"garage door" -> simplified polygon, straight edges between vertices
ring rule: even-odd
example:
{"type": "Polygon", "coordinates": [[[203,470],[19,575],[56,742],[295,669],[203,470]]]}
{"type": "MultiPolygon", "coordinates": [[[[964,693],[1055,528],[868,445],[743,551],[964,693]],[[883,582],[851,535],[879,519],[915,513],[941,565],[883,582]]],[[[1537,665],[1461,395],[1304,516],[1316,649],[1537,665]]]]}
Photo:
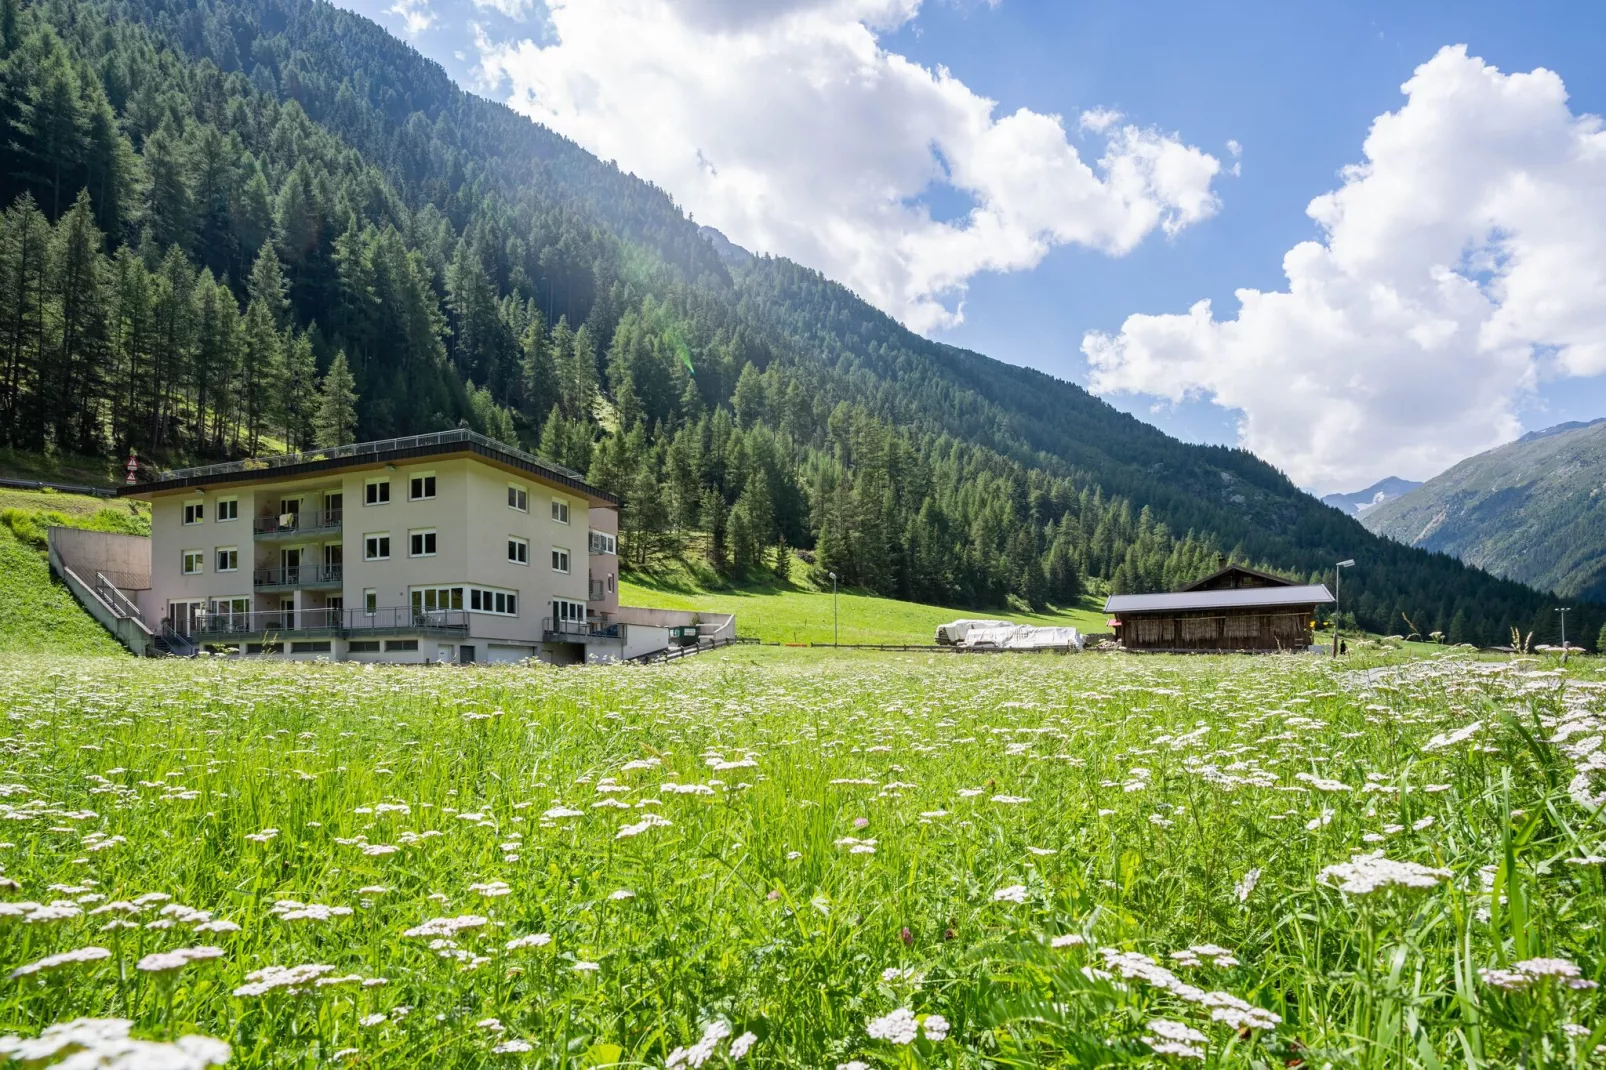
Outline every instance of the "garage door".
{"type": "Polygon", "coordinates": [[[508,663],[522,661],[532,656],[532,648],[527,646],[490,645],[487,650],[488,660],[493,663],[508,663]]]}

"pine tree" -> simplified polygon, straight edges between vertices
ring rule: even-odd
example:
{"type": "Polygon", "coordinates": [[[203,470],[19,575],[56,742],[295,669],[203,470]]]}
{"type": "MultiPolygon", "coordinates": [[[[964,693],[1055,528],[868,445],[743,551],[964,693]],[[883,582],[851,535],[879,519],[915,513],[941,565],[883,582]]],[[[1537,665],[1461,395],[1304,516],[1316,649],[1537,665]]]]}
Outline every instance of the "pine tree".
{"type": "Polygon", "coordinates": [[[355,442],[358,423],[358,396],[344,351],[337,351],[321,384],[318,409],[315,424],[315,442],[318,447],[327,448],[355,442]]]}
{"type": "Polygon", "coordinates": [[[314,438],[314,423],[320,407],[319,384],[311,341],[305,332],[296,332],[282,343],[283,373],[280,397],[280,412],[287,450],[302,451],[312,445],[314,438]]]}
{"type": "Polygon", "coordinates": [[[706,559],[710,567],[717,573],[724,573],[729,563],[727,542],[729,514],[723,497],[717,490],[710,488],[704,492],[701,511],[703,526],[709,537],[706,559]]]}

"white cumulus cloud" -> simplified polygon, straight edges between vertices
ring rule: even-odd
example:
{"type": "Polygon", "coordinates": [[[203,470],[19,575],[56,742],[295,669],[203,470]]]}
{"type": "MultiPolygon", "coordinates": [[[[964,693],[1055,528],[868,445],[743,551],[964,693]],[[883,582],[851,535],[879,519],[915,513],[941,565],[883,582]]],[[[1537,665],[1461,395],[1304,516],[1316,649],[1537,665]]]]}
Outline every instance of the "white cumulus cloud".
{"type": "Polygon", "coordinates": [[[480,41],[482,79],[505,92],[511,106],[667,189],[696,217],[749,248],[791,257],[853,287],[868,300],[921,331],[957,324],[967,281],[978,272],[1031,269],[1056,245],[1076,243],[1121,256],[1157,229],[1170,235],[1215,213],[1218,160],[1171,135],[1126,121],[1112,110],[1093,110],[1071,120],[1022,108],[1006,114],[944,69],[928,69],[880,46],[879,36],[916,16],[921,0],[780,0],[736,4],[723,0],[550,0],[544,40],[480,41]],[[932,189],[962,203],[959,211],[934,218],[919,198],[932,189]]]}
{"type": "Polygon", "coordinates": [[[1606,371],[1606,134],[1598,117],[1571,112],[1561,78],[1546,69],[1506,75],[1459,47],[1443,48],[1404,85],[1405,105],[1376,119],[1363,145],[1364,161],[1343,170],[1340,187],[1313,200],[1307,209],[1321,236],[1293,247],[1282,260],[1288,288],[1278,292],[1239,289],[1237,317],[1221,320],[1206,300],[1179,315],[1129,315],[1117,334],[1091,333],[1083,341],[1095,391],[1142,393],[1167,399],[1204,398],[1241,412],[1241,444],[1285,469],[1296,482],[1322,490],[1353,489],[1388,473],[1423,479],[1467,455],[1507,441],[1521,429],[1517,412],[1543,376],[1594,376],[1606,371]]]}

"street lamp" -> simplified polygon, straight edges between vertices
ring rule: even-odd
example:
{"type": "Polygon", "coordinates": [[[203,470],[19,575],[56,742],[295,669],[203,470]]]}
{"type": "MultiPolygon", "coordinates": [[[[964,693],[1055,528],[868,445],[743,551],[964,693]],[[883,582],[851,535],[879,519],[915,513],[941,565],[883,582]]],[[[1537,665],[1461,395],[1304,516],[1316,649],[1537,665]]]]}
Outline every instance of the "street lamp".
{"type": "Polygon", "coordinates": [[[1565,626],[1566,614],[1572,607],[1556,608],[1556,612],[1560,614],[1561,626],[1562,654],[1562,661],[1565,663],[1568,651],[1565,626]]]}
{"type": "Polygon", "coordinates": [[[833,585],[833,647],[839,646],[838,637],[837,587],[838,579],[838,575],[833,571],[828,573],[829,577],[832,581],[833,585]]]}
{"type": "Polygon", "coordinates": [[[1354,559],[1347,559],[1336,563],[1335,568],[1334,638],[1332,655],[1335,659],[1338,655],[1340,638],[1339,603],[1341,587],[1341,570],[1346,567],[1351,567],[1355,565],[1354,559]]]}

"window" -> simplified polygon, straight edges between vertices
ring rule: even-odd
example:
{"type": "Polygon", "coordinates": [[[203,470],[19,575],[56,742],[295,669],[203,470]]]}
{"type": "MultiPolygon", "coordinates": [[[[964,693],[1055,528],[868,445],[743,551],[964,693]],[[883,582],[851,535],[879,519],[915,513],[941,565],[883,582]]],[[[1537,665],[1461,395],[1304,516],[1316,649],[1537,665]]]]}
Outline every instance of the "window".
{"type": "Polygon", "coordinates": [[[238,550],[234,547],[217,547],[215,553],[215,572],[231,572],[238,570],[238,550]]]}
{"type": "Polygon", "coordinates": [[[565,501],[554,499],[551,504],[551,517],[553,521],[567,525],[570,521],[570,515],[569,504],[565,501]]]}
{"type": "Polygon", "coordinates": [[[425,613],[450,610],[462,610],[464,606],[464,588],[460,586],[438,587],[414,588],[411,592],[411,603],[414,613],[425,613]]]}
{"type": "Polygon", "coordinates": [[[377,611],[377,590],[372,588],[363,590],[363,600],[364,612],[369,615],[374,615],[377,611]]]}
{"type": "Polygon", "coordinates": [[[552,603],[555,621],[570,625],[581,624],[585,621],[586,608],[584,603],[565,599],[554,599],[552,603]]]}
{"type": "Polygon", "coordinates": [[[182,572],[186,575],[201,574],[204,569],[204,551],[198,550],[183,550],[182,561],[182,572]]]}
{"type": "Polygon", "coordinates": [[[215,518],[215,522],[223,522],[234,521],[238,519],[238,498],[222,498],[217,501],[217,514],[215,518]]]}
{"type": "Polygon", "coordinates": [[[401,639],[399,640],[389,640],[385,641],[385,649],[387,652],[392,651],[418,651],[418,640],[414,639],[401,639]]]}
{"type": "Polygon", "coordinates": [[[368,561],[375,561],[388,560],[390,556],[390,538],[388,533],[373,533],[364,535],[364,559],[368,561]]]}
{"type": "Polygon", "coordinates": [[[481,588],[469,588],[469,609],[473,611],[508,616],[518,616],[518,592],[481,588]]]}
{"type": "Polygon", "coordinates": [[[436,476],[430,473],[411,475],[409,498],[415,501],[433,499],[436,495],[436,476]]]}
{"type": "Polygon", "coordinates": [[[610,572],[606,577],[606,591],[611,594],[614,592],[614,575],[610,572]]]}
{"type": "Polygon", "coordinates": [[[614,535],[608,533],[592,530],[589,534],[589,553],[594,554],[616,554],[616,539],[614,535]]]}
{"type": "Polygon", "coordinates": [[[353,640],[348,643],[348,653],[378,653],[381,649],[381,643],[377,640],[353,640]]]}
{"type": "Polygon", "coordinates": [[[508,507],[521,512],[528,512],[528,494],[526,488],[511,484],[507,487],[507,501],[508,507]]]}
{"type": "Polygon", "coordinates": [[[275,642],[269,642],[265,643],[248,643],[246,649],[246,654],[281,654],[283,651],[283,644],[275,642]]]}
{"type": "Polygon", "coordinates": [[[551,552],[552,571],[565,574],[569,573],[570,557],[568,549],[554,548],[551,552]]]}
{"type": "Polygon", "coordinates": [[[507,558],[509,562],[524,565],[528,564],[529,543],[527,539],[510,535],[507,540],[507,558]]]}
{"type": "Polygon", "coordinates": [[[201,523],[204,517],[204,502],[188,502],[183,505],[183,525],[192,525],[201,523]]]}
{"type": "Polygon", "coordinates": [[[371,506],[388,504],[390,500],[390,482],[388,478],[368,479],[365,484],[365,492],[364,505],[371,506]]]}
{"type": "Polygon", "coordinates": [[[437,551],[437,535],[435,530],[431,529],[409,531],[410,542],[409,555],[415,557],[434,556],[437,551]]]}
{"type": "Polygon", "coordinates": [[[305,641],[291,642],[291,653],[331,653],[331,642],[327,640],[319,641],[305,641]]]}

